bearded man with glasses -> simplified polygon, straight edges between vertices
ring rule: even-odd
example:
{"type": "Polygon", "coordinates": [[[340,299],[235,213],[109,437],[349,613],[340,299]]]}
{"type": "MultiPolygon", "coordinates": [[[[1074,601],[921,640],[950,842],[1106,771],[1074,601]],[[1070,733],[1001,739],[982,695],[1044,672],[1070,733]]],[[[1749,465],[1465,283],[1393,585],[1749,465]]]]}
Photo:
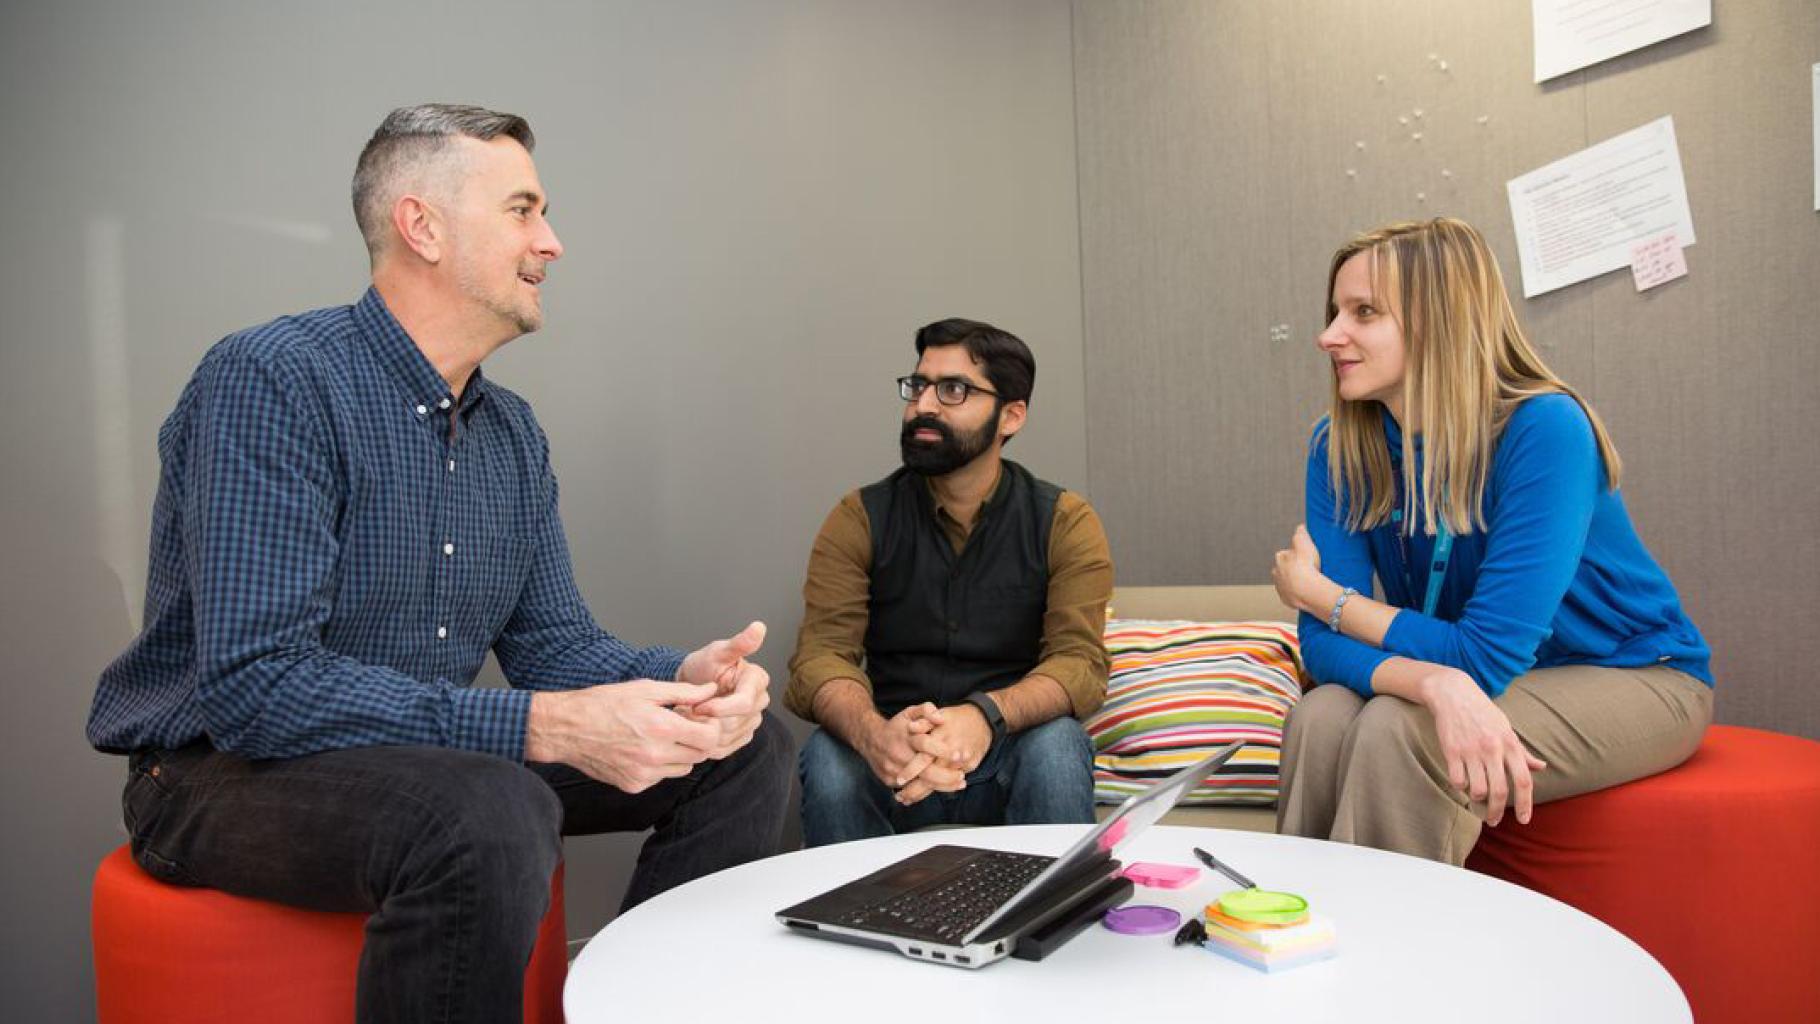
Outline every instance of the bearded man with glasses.
{"type": "Polygon", "coordinates": [[[904,405],[900,439],[903,466],[885,479],[846,494],[824,523],[812,549],[804,591],[805,609],[785,700],[792,712],[818,725],[799,755],[806,846],[886,835],[934,824],[1084,823],[1093,821],[1092,747],[1080,723],[1104,701],[1109,663],[1101,638],[1114,573],[1103,528],[1088,502],[1002,457],[1002,449],[1026,423],[1035,374],[1034,358],[1022,340],[989,324],[950,318],[917,331],[915,372],[896,381],[904,405]]]}

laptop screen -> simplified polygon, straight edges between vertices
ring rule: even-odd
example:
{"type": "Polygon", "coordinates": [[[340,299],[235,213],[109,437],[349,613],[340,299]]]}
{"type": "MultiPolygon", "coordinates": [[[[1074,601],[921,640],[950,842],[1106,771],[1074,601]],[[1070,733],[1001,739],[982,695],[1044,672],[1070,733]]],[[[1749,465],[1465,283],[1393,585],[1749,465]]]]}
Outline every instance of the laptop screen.
{"type": "Polygon", "coordinates": [[[1142,832],[1174,807],[1181,798],[1239,750],[1243,741],[1235,741],[1127,800],[1028,883],[1012,898],[968,933],[964,941],[972,941],[1041,893],[1053,881],[1070,877],[1090,862],[1110,858],[1118,848],[1142,832]]]}

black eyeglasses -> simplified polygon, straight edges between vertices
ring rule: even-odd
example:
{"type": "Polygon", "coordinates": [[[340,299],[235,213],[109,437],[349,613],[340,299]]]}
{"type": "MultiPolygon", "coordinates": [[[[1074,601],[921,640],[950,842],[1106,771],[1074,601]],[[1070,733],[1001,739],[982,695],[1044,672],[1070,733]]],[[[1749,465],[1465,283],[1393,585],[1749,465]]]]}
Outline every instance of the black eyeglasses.
{"type": "Polygon", "coordinates": [[[901,399],[907,402],[917,401],[925,391],[933,385],[938,403],[948,406],[960,406],[975,392],[997,398],[998,393],[960,378],[946,378],[936,381],[931,381],[919,375],[900,377],[896,381],[901,399]]]}

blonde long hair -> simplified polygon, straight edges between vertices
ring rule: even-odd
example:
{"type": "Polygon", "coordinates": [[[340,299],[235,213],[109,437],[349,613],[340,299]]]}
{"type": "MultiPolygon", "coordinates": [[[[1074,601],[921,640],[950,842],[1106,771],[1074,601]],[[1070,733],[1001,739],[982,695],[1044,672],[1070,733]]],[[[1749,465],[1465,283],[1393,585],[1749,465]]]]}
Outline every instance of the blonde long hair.
{"type": "MultiPolygon", "coordinates": [[[[1360,253],[1371,254],[1374,302],[1395,318],[1405,339],[1404,406],[1422,433],[1424,452],[1421,480],[1415,479],[1414,430],[1402,431],[1403,518],[1406,530],[1415,531],[1414,495],[1422,495],[1422,531],[1433,535],[1442,521],[1455,536],[1485,529],[1481,506],[1494,446],[1513,411],[1524,399],[1558,392],[1573,397],[1587,415],[1596,437],[1608,488],[1617,488],[1622,464],[1605,426],[1590,405],[1546,366],[1520,327],[1493,254],[1478,230],[1457,219],[1439,218],[1424,222],[1397,222],[1357,236],[1334,253],[1328,277],[1326,322],[1338,314],[1332,300],[1334,282],[1343,264],[1360,253]]],[[[1336,375],[1333,381],[1327,435],[1329,474],[1337,499],[1348,505],[1346,528],[1358,532],[1389,521],[1396,495],[1382,418],[1375,402],[1342,400],[1336,375]]]]}

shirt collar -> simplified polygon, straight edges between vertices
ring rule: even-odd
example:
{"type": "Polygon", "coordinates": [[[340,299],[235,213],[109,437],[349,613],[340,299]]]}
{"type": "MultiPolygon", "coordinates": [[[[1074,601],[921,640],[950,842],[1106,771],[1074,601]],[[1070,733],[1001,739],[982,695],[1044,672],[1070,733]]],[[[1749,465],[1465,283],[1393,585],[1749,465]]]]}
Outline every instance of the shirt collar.
{"type": "MultiPolygon", "coordinates": [[[[426,415],[433,410],[450,408],[455,401],[448,385],[389,310],[376,288],[370,287],[354,307],[354,317],[357,327],[378,360],[399,386],[408,403],[418,415],[426,415]]],[[[472,408],[484,394],[486,385],[480,370],[477,366],[463,391],[460,407],[464,412],[472,408]]]]}
{"type": "MultiPolygon", "coordinates": [[[[981,503],[975,515],[975,523],[983,522],[988,512],[1005,493],[1009,486],[1009,476],[1005,471],[1001,461],[998,477],[990,493],[981,503]]],[[[925,489],[934,512],[958,524],[958,521],[941,502],[929,478],[924,478],[925,489]]]]}

